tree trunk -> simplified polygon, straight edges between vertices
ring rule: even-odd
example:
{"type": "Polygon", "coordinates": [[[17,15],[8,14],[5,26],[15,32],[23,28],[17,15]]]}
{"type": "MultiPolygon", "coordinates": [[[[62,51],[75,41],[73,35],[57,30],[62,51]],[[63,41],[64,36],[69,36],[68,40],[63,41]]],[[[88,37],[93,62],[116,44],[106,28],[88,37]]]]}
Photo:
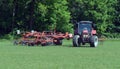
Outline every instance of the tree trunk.
{"type": "Polygon", "coordinates": [[[35,0],[32,0],[30,6],[30,30],[34,30],[33,29],[34,24],[33,26],[34,23],[34,8],[35,0]]]}

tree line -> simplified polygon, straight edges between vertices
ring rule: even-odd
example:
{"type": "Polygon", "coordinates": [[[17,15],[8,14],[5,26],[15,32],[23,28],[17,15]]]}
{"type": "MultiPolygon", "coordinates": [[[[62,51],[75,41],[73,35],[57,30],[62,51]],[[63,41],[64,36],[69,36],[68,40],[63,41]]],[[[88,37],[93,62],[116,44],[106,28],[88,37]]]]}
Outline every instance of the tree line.
{"type": "Polygon", "coordinates": [[[115,33],[117,37],[120,32],[120,0],[82,0],[0,0],[0,36],[3,35],[8,34],[18,29],[23,30],[27,30],[25,31],[32,30],[42,31],[45,30],[55,30],[63,32],[69,31],[67,32],[73,32],[73,27],[74,23],[76,23],[82,20],[92,21],[97,25],[97,29],[98,33],[102,35],[111,36],[111,33],[115,33]]]}

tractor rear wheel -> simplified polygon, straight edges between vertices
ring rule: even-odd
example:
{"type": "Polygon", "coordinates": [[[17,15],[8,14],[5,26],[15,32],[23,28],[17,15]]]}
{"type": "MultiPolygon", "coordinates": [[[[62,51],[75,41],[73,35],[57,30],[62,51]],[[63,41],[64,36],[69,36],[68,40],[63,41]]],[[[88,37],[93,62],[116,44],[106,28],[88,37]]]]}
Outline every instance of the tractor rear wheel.
{"type": "Polygon", "coordinates": [[[79,37],[79,35],[75,35],[73,38],[73,45],[74,47],[78,47],[80,45],[79,40],[80,35],[79,37]]]}
{"type": "Polygon", "coordinates": [[[91,37],[90,40],[90,47],[97,47],[98,45],[98,37],[95,35],[91,37]]]}

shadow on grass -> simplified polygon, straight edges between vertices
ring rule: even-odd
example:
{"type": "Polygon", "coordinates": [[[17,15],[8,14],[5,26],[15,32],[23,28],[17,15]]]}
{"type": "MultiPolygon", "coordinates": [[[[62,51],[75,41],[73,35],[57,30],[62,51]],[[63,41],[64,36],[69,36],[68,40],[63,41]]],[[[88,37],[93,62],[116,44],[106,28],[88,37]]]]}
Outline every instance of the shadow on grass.
{"type": "Polygon", "coordinates": [[[74,48],[93,48],[95,47],[90,47],[90,45],[89,44],[83,45],[76,47],[71,44],[67,45],[69,44],[58,45],[52,44],[54,45],[48,45],[44,46],[40,45],[29,46],[27,45],[13,45],[16,46],[23,46],[27,47],[25,46],[30,47],[51,47],[49,46],[56,47],[67,47],[71,48],[69,47],[74,48]]]}
{"type": "Polygon", "coordinates": [[[72,45],[61,45],[64,47],[69,47],[78,48],[82,48],[80,47],[85,48],[92,48],[88,45],[83,45],[76,47],[72,45]]]}

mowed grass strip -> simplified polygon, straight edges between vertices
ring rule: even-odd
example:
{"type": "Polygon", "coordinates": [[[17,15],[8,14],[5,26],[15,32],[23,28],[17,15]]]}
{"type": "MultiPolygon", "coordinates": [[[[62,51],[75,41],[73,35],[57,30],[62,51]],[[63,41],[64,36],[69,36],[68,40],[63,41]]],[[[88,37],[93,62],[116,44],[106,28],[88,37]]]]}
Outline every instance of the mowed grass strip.
{"type": "Polygon", "coordinates": [[[102,46],[101,44],[96,48],[92,48],[88,46],[90,45],[79,47],[72,47],[72,43],[71,39],[70,41],[65,40],[62,46],[45,46],[47,47],[37,46],[32,47],[26,46],[16,46],[12,44],[12,41],[2,40],[0,40],[0,69],[120,69],[120,43],[119,39],[118,41],[105,41],[102,46]]]}

